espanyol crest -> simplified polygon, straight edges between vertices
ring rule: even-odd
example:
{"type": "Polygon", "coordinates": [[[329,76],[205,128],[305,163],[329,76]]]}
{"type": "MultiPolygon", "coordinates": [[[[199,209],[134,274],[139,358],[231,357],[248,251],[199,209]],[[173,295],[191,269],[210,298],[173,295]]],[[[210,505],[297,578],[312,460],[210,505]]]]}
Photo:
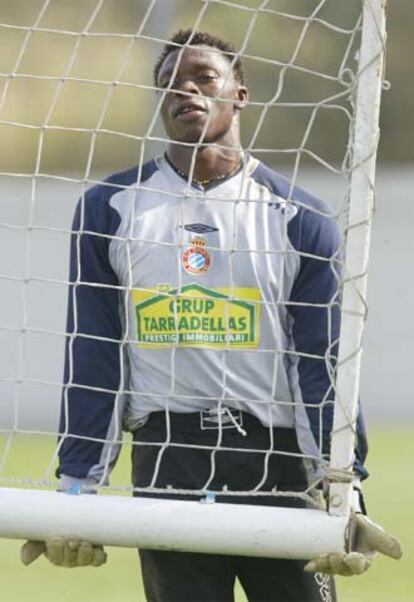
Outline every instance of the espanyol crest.
{"type": "Polygon", "coordinates": [[[204,273],[211,266],[211,258],[205,247],[206,241],[201,237],[199,236],[194,238],[190,242],[191,246],[185,250],[182,256],[182,264],[185,271],[190,274],[197,275],[204,273]]]}

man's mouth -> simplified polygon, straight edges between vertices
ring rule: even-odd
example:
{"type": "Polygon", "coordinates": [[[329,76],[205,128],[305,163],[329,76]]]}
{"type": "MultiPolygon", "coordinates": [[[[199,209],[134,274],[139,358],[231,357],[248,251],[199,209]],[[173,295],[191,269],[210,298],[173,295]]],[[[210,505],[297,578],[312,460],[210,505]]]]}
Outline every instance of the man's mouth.
{"type": "Polygon", "coordinates": [[[174,112],[174,118],[184,116],[187,118],[195,117],[207,112],[206,108],[203,105],[195,103],[182,103],[174,112]]]}

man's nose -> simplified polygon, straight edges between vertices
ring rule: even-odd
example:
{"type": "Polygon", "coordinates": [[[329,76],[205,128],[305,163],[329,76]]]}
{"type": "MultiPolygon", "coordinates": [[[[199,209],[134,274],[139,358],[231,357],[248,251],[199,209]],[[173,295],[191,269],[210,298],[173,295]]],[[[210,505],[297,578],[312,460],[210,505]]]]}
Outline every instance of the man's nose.
{"type": "Polygon", "coordinates": [[[199,94],[201,93],[198,87],[194,81],[190,79],[186,79],[184,80],[176,80],[172,88],[175,93],[180,95],[195,94],[199,94]]]}

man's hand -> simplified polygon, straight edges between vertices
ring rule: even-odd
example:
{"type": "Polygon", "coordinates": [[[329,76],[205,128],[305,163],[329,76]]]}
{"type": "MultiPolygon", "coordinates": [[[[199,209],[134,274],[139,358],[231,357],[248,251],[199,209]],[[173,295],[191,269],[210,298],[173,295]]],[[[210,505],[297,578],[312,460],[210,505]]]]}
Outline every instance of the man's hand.
{"type": "Polygon", "coordinates": [[[366,571],[369,567],[374,556],[377,552],[395,559],[400,559],[402,555],[402,548],[400,542],[394,537],[385,532],[380,526],[374,523],[364,515],[355,513],[351,519],[351,531],[354,530],[354,542],[353,549],[350,553],[336,554],[329,554],[320,556],[307,563],[303,569],[307,572],[316,573],[335,574],[346,576],[358,575],[366,571]]]}
{"type": "Polygon", "coordinates": [[[21,559],[24,565],[28,565],[44,554],[53,565],[71,568],[76,567],[91,566],[95,567],[100,566],[106,562],[107,556],[102,546],[95,546],[88,542],[70,539],[66,539],[62,537],[53,537],[44,542],[36,541],[28,541],[21,547],[21,559]]]}
{"type": "MultiPolygon", "coordinates": [[[[21,547],[21,561],[26,565],[30,564],[43,554],[52,564],[68,568],[88,566],[100,566],[106,562],[107,556],[101,545],[94,545],[90,542],[56,536],[52,537],[45,541],[37,541],[29,540],[21,547]]],[[[59,486],[59,491],[63,493],[70,494],[96,493],[96,480],[89,478],[79,479],[65,475],[61,475],[59,486]]]]}

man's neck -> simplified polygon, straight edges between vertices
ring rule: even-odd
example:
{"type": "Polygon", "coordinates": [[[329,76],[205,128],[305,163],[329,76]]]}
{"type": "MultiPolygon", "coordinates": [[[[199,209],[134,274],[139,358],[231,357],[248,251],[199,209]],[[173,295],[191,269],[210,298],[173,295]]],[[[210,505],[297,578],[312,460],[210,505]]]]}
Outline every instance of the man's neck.
{"type": "Polygon", "coordinates": [[[196,150],[193,148],[176,144],[170,144],[167,151],[167,155],[169,160],[177,170],[188,176],[189,176],[191,171],[191,177],[193,181],[202,182],[208,182],[231,174],[237,170],[242,160],[242,151],[237,149],[228,149],[213,147],[205,147],[196,150]]]}

